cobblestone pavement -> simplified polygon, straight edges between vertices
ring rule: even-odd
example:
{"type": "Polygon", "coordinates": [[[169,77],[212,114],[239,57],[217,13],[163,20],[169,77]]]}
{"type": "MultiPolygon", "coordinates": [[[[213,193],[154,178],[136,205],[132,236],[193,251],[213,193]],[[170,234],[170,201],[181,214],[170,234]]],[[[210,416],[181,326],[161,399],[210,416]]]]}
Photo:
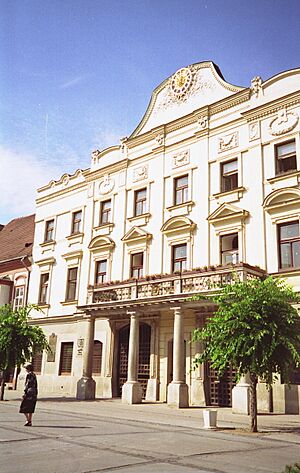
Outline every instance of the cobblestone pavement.
{"type": "Polygon", "coordinates": [[[286,465],[300,461],[300,415],[261,415],[258,420],[260,432],[256,434],[249,433],[245,429],[250,419],[246,416],[231,415],[231,409],[218,409],[218,430],[213,431],[203,429],[202,408],[179,409],[171,409],[164,404],[147,404],[127,406],[116,400],[76,401],[64,398],[45,398],[38,401],[33,427],[23,427],[25,417],[18,413],[19,401],[10,393],[8,401],[0,402],[0,473],[89,473],[104,472],[137,473],[185,473],[194,471],[212,473],[281,473],[286,465]]]}

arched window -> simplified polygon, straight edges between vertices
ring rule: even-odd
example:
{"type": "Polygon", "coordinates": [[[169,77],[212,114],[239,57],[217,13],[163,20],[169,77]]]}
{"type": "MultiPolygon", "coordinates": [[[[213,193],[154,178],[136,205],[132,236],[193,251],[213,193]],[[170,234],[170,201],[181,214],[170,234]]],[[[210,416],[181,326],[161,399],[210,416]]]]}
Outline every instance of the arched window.
{"type": "Polygon", "coordinates": [[[93,375],[99,376],[101,375],[102,355],[102,351],[103,345],[101,341],[96,340],[94,341],[93,360],[93,367],[92,371],[93,375]]]}

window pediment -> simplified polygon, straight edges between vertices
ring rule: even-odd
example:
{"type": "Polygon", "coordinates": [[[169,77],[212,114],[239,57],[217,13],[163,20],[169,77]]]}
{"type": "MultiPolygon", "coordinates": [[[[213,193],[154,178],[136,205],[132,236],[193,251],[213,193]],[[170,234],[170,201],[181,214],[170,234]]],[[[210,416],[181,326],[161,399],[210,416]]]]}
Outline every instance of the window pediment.
{"type": "Polygon", "coordinates": [[[208,216],[208,221],[213,224],[223,222],[221,221],[227,220],[244,221],[247,216],[250,215],[248,211],[240,208],[231,204],[225,203],[220,206],[212,213],[208,216]]]}
{"type": "Polygon", "coordinates": [[[91,251],[96,250],[110,250],[114,248],[115,244],[113,240],[106,236],[95,236],[91,241],[88,247],[91,251]]]}
{"type": "Polygon", "coordinates": [[[283,189],[279,189],[274,191],[266,197],[263,203],[263,208],[269,213],[278,213],[282,211],[286,212],[287,211],[299,208],[300,204],[300,190],[296,188],[285,188],[283,189]]]}
{"type": "Polygon", "coordinates": [[[165,222],[161,229],[161,232],[167,235],[172,233],[176,233],[176,232],[180,233],[188,231],[190,233],[192,233],[196,226],[196,225],[193,221],[188,218],[184,216],[175,216],[177,217],[172,217],[165,222]]]}
{"type": "Polygon", "coordinates": [[[122,241],[129,243],[135,241],[141,240],[148,241],[152,239],[152,234],[139,227],[134,226],[122,237],[122,241]]]}

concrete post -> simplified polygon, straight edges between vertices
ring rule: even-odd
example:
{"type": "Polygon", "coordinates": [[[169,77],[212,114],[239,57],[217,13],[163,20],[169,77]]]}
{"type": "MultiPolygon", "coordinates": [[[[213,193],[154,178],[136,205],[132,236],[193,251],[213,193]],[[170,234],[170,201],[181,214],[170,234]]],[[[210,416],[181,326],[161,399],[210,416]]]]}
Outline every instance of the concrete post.
{"type": "Polygon", "coordinates": [[[233,388],[232,393],[232,412],[239,414],[245,414],[249,415],[250,411],[249,393],[250,385],[250,376],[247,372],[247,374],[241,377],[237,385],[233,388]]]}
{"type": "Polygon", "coordinates": [[[86,320],[86,333],[84,342],[83,355],[83,374],[81,379],[77,383],[77,391],[76,398],[80,400],[90,400],[95,399],[95,394],[96,384],[92,377],[93,359],[94,337],[95,318],[90,316],[86,320]]]}
{"type": "Polygon", "coordinates": [[[174,324],[173,347],[173,379],[168,388],[168,405],[180,408],[181,407],[188,407],[188,387],[184,380],[185,379],[184,366],[184,333],[183,314],[180,307],[175,307],[172,309],[174,312],[174,324]]]}
{"type": "Polygon", "coordinates": [[[139,343],[139,318],[137,312],[127,312],[130,316],[130,329],[129,340],[128,363],[128,370],[127,379],[126,383],[122,386],[122,402],[128,404],[136,404],[142,402],[142,388],[140,384],[137,379],[138,369],[139,343]]]}

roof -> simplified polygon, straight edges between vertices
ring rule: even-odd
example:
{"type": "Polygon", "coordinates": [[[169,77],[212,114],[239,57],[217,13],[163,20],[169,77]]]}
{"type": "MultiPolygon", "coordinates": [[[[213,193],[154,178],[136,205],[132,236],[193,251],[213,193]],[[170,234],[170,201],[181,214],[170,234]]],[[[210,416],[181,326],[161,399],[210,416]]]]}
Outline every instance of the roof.
{"type": "Polygon", "coordinates": [[[24,256],[32,256],[32,251],[34,236],[34,228],[35,214],[14,219],[4,226],[0,233],[0,262],[24,256]]]}

